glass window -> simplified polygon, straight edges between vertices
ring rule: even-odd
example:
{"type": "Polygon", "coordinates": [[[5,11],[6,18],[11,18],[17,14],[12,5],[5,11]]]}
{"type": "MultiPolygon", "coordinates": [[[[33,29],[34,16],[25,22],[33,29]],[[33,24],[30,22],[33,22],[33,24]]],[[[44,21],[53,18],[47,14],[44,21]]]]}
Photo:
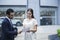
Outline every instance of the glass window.
{"type": "Polygon", "coordinates": [[[40,25],[55,25],[56,23],[56,8],[47,8],[41,7],[40,12],[40,25]]]}
{"type": "Polygon", "coordinates": [[[5,11],[0,11],[0,17],[5,16],[6,16],[5,11]]]}
{"type": "MultiPolygon", "coordinates": [[[[22,23],[25,17],[26,6],[6,6],[4,7],[0,7],[0,19],[2,20],[6,15],[6,10],[10,8],[14,10],[15,12],[14,19],[12,21],[13,25],[20,26],[22,26],[22,23]]],[[[1,20],[0,25],[2,22],[1,20]]]]}

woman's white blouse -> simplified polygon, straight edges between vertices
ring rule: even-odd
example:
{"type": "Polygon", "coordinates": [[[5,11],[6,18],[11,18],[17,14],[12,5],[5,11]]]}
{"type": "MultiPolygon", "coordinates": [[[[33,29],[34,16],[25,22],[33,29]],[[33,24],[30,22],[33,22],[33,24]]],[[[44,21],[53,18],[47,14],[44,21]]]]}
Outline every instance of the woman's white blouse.
{"type": "Polygon", "coordinates": [[[29,26],[30,30],[33,29],[34,26],[38,24],[37,23],[36,19],[33,19],[35,18],[28,20],[30,19],[25,18],[27,19],[24,19],[23,24],[24,27],[28,28],[29,26]]]}

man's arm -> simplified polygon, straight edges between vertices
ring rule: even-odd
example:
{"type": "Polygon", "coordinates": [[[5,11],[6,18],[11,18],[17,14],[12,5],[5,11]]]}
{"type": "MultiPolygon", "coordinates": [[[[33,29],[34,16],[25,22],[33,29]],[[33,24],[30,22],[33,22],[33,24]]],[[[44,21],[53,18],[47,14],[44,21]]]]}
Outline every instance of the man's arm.
{"type": "Polygon", "coordinates": [[[13,35],[17,34],[17,31],[11,31],[8,29],[8,25],[7,22],[3,22],[2,24],[2,28],[5,32],[5,33],[9,34],[13,34],[13,35]]]}

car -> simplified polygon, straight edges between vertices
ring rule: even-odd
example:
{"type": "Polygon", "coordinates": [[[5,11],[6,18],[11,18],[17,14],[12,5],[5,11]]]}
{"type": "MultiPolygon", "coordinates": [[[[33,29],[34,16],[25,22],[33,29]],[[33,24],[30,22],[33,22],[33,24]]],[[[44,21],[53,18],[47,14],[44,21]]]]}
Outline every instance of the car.
{"type": "Polygon", "coordinates": [[[13,19],[12,22],[14,26],[22,26],[22,22],[21,21],[17,19],[13,19]]]}
{"type": "Polygon", "coordinates": [[[4,18],[0,18],[0,25],[1,25],[4,18]]]}

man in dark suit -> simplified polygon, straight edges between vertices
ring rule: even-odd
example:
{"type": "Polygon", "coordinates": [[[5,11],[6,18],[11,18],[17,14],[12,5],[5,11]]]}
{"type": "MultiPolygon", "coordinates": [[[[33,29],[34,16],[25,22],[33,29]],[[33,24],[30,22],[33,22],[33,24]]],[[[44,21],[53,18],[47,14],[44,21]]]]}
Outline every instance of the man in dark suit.
{"type": "Polygon", "coordinates": [[[14,36],[18,34],[17,29],[18,28],[14,28],[12,23],[11,19],[13,19],[14,14],[14,10],[12,9],[8,9],[6,12],[7,17],[3,20],[2,25],[2,35],[1,40],[14,40],[14,36]]]}

